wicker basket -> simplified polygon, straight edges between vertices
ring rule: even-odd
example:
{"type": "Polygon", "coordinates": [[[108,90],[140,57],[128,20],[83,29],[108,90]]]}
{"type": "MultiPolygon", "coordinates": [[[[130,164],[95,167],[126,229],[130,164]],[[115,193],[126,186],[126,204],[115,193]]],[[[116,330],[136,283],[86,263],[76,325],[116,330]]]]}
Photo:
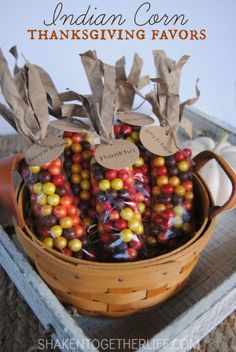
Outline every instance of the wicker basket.
{"type": "Polygon", "coordinates": [[[161,303],[179,291],[198,262],[199,255],[209,240],[214,229],[216,215],[236,205],[236,175],[221,157],[211,152],[203,152],[194,159],[196,163],[194,181],[195,194],[199,205],[199,216],[201,220],[201,226],[191,240],[177,249],[159,257],[131,263],[101,263],[82,260],[65,256],[54,250],[47,249],[30,230],[26,225],[24,220],[25,192],[22,183],[15,193],[13,187],[13,171],[17,166],[20,159],[19,155],[0,161],[0,197],[3,203],[15,220],[15,226],[17,237],[25,251],[32,260],[41,276],[62,302],[76,307],[80,313],[116,317],[125,316],[144,310],[161,303]],[[231,197],[223,207],[217,207],[213,205],[211,197],[207,188],[197,173],[204,164],[212,158],[216,159],[230,179],[233,187],[231,197]]]}

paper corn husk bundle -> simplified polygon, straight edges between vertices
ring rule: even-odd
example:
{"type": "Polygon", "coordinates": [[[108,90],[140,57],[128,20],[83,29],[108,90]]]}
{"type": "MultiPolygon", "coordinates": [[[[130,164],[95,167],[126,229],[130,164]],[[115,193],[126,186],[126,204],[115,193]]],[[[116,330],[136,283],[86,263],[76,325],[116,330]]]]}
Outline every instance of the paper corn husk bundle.
{"type": "Polygon", "coordinates": [[[95,131],[99,137],[101,143],[96,147],[95,156],[91,163],[91,180],[94,197],[98,223],[99,243],[100,252],[99,259],[103,261],[122,261],[140,259],[143,255],[143,245],[141,236],[144,231],[141,218],[136,199],[136,194],[134,186],[134,180],[131,166],[138,156],[138,149],[133,143],[121,140],[115,140],[114,131],[114,117],[116,110],[116,76],[115,67],[105,64],[97,58],[96,53],[90,51],[81,55],[81,59],[89,82],[92,94],[86,97],[88,103],[89,111],[88,115],[95,131]]]}
{"type": "Polygon", "coordinates": [[[21,69],[17,64],[18,53],[15,47],[10,50],[16,60],[13,78],[9,70],[7,62],[1,50],[0,53],[0,83],[2,94],[8,106],[0,104],[0,113],[16,131],[27,138],[32,144],[25,154],[25,158],[19,167],[20,172],[30,193],[31,210],[27,217],[27,223],[42,241],[46,247],[55,249],[68,255],[81,256],[85,254],[86,258],[89,254],[85,249],[84,243],[86,243],[84,226],[80,219],[79,212],[75,205],[75,201],[70,189],[68,182],[63,171],[63,163],[60,156],[64,149],[64,142],[62,138],[50,134],[49,129],[49,115],[48,110],[49,102],[60,111],[61,109],[61,103],[57,96],[55,87],[49,75],[40,67],[33,65],[27,61],[21,69]]]}
{"type": "Polygon", "coordinates": [[[185,128],[191,137],[191,125],[182,123],[182,118],[185,105],[191,105],[197,101],[200,93],[196,84],[196,97],[181,103],[179,94],[181,73],[184,65],[190,57],[184,56],[177,62],[167,57],[163,51],[153,51],[157,77],[150,80],[155,83],[155,90],[144,97],[152,104],[152,109],[160,121],[160,126],[152,126],[142,129],[140,136],[141,140],[145,147],[154,154],[151,159],[151,169],[152,203],[151,226],[150,235],[145,241],[152,246],[176,246],[179,242],[187,240],[190,233],[192,236],[194,232],[194,226],[193,203],[194,198],[192,178],[192,171],[191,150],[188,149],[181,151],[177,138],[177,132],[179,127],[185,128]]]}
{"type": "Polygon", "coordinates": [[[149,116],[143,113],[140,113],[137,109],[133,107],[136,91],[140,91],[151,82],[150,81],[149,76],[141,76],[141,72],[143,64],[142,58],[137,54],[135,54],[133,60],[132,66],[129,75],[126,75],[125,62],[125,58],[123,57],[116,62],[117,94],[117,103],[118,113],[116,114],[117,118],[117,122],[115,126],[115,132],[116,138],[120,138],[134,142],[139,149],[140,155],[136,162],[133,165],[133,173],[135,181],[135,187],[137,194],[137,198],[139,202],[139,207],[142,213],[142,217],[145,222],[149,220],[150,214],[150,184],[149,180],[150,170],[150,154],[146,148],[145,149],[140,141],[140,131],[142,126],[153,124],[154,120],[149,116]],[[135,89],[130,89],[131,85],[135,89]]]}
{"type": "Polygon", "coordinates": [[[183,56],[177,63],[166,56],[163,51],[153,51],[157,77],[150,80],[155,83],[155,90],[144,97],[138,88],[129,82],[125,81],[120,81],[120,85],[125,87],[136,93],[151,104],[153,112],[160,121],[160,126],[150,126],[141,128],[140,138],[143,145],[148,151],[152,153],[150,157],[150,169],[152,193],[152,201],[151,220],[149,234],[146,239],[146,243],[155,248],[162,246],[177,246],[179,239],[184,241],[188,238],[188,234],[193,232],[193,227],[192,208],[193,202],[191,162],[190,158],[191,154],[190,150],[181,151],[177,139],[177,132],[179,127],[186,128],[189,135],[191,135],[191,125],[182,123],[182,118],[184,106],[192,104],[197,101],[200,93],[196,85],[196,98],[190,99],[180,104],[179,90],[181,73],[183,66],[188,61],[188,56],[183,56]]]}

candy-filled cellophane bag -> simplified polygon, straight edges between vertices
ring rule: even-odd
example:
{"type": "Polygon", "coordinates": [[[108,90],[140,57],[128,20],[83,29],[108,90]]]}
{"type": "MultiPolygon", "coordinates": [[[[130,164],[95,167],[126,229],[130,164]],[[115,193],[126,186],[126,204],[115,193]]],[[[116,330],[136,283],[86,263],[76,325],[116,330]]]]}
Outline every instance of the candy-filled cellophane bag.
{"type": "Polygon", "coordinates": [[[60,130],[65,141],[64,160],[63,167],[71,187],[71,188],[76,204],[80,211],[80,215],[86,228],[87,229],[96,223],[96,219],[94,199],[92,194],[90,164],[95,151],[94,142],[94,138],[98,136],[89,119],[90,110],[88,97],[81,95],[74,91],[69,90],[57,94],[62,104],[62,114],[60,114],[56,106],[52,105],[51,114],[58,119],[57,120],[51,121],[50,126],[60,130]],[[77,104],[70,102],[77,101],[77,104]]]}
{"type": "Polygon", "coordinates": [[[83,257],[90,257],[88,242],[84,226],[69,184],[63,169],[63,163],[62,156],[65,144],[63,139],[55,134],[49,127],[48,101],[53,101],[54,107],[60,108],[61,103],[57,95],[56,89],[49,75],[41,68],[27,61],[21,69],[17,64],[18,55],[15,47],[10,50],[16,60],[13,79],[4,56],[0,51],[0,81],[2,93],[9,107],[1,103],[1,114],[11,125],[15,130],[30,141],[31,145],[23,157],[18,169],[30,194],[30,204],[26,216],[27,226],[32,229],[45,246],[68,256],[83,257]]]}
{"type": "Polygon", "coordinates": [[[126,261],[144,258],[146,253],[142,238],[144,231],[140,209],[138,204],[132,165],[137,159],[139,154],[138,148],[132,143],[128,141],[119,140],[115,140],[113,128],[114,128],[114,116],[116,109],[115,99],[116,97],[116,78],[115,67],[105,64],[98,60],[94,53],[89,52],[82,55],[81,56],[84,67],[88,78],[92,93],[89,104],[90,108],[90,116],[91,122],[100,137],[100,145],[96,147],[95,156],[91,162],[91,175],[92,189],[95,201],[95,207],[97,215],[98,231],[100,246],[98,244],[98,260],[105,261],[126,261]]]}
{"type": "Polygon", "coordinates": [[[126,62],[124,56],[116,62],[117,93],[116,102],[117,109],[116,118],[116,122],[114,129],[115,137],[133,142],[139,149],[140,156],[139,157],[132,166],[136,193],[136,197],[138,204],[139,210],[142,214],[142,218],[145,223],[150,221],[151,211],[151,198],[149,177],[151,169],[150,160],[151,162],[151,154],[142,144],[140,140],[140,131],[142,126],[153,124],[154,120],[150,116],[136,111],[138,109],[133,107],[136,93],[135,89],[130,89],[130,86],[135,88],[139,91],[150,83],[149,76],[141,76],[141,72],[143,64],[142,58],[136,53],[133,58],[132,66],[128,77],[126,74],[125,66],[126,62]]]}
{"type": "MultiPolygon", "coordinates": [[[[165,53],[161,51],[153,51],[157,77],[151,80],[155,83],[155,91],[146,95],[145,98],[151,105],[154,113],[160,121],[160,126],[150,126],[143,128],[140,134],[141,142],[151,152],[150,163],[151,186],[152,200],[151,220],[149,232],[146,238],[146,243],[150,248],[162,249],[167,251],[177,247],[188,240],[195,232],[193,178],[193,163],[191,159],[191,149],[186,149],[182,150],[177,139],[177,134],[178,128],[182,126],[182,116],[185,104],[189,105],[196,102],[200,94],[196,85],[196,97],[188,100],[180,105],[179,89],[181,73],[183,66],[188,61],[188,56],[184,56],[177,62],[174,61],[167,57],[165,53]]],[[[153,252],[156,255],[155,249],[153,252]]]]}

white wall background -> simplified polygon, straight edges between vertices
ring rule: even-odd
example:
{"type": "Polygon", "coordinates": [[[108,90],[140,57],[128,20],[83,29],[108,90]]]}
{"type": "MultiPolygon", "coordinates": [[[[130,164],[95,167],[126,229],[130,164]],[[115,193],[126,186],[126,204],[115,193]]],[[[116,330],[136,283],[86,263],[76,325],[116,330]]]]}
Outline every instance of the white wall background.
{"type": "MultiPolygon", "coordinates": [[[[11,46],[17,44],[19,52],[24,54],[28,60],[44,67],[51,75],[60,91],[69,88],[85,93],[90,91],[80,62],[79,53],[89,49],[96,49],[100,58],[106,62],[112,64],[122,55],[126,55],[129,66],[135,50],[144,58],[145,62],[143,73],[154,75],[154,68],[152,54],[152,49],[164,49],[171,58],[177,59],[184,54],[188,54],[192,57],[184,68],[181,86],[181,100],[194,96],[195,92],[194,86],[196,79],[200,77],[201,98],[195,106],[202,111],[236,126],[236,25],[235,21],[236,7],[236,0],[230,0],[219,1],[213,0],[148,0],[152,5],[153,13],[167,14],[184,13],[190,19],[186,28],[191,29],[197,29],[206,28],[208,38],[204,41],[184,41],[178,40],[170,41],[121,41],[30,41],[26,32],[28,28],[35,28],[44,29],[43,20],[48,19],[59,0],[39,0],[35,1],[29,0],[0,0],[0,11],[1,15],[0,28],[0,45],[10,63],[10,67],[13,68],[13,59],[8,51],[11,46]]],[[[64,8],[67,13],[73,12],[79,14],[90,5],[105,13],[123,12],[129,21],[136,8],[145,1],[135,0],[121,0],[117,1],[105,0],[63,0],[64,8]]],[[[5,134],[12,131],[1,118],[0,123],[0,134],[5,134]]],[[[161,25],[158,29],[164,29],[161,25]]]]}

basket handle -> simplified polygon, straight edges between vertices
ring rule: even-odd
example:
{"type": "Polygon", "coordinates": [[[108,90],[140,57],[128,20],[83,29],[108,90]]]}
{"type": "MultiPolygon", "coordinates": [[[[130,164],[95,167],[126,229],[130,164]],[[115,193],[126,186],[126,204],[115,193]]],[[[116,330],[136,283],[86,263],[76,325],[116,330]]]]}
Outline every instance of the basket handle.
{"type": "Polygon", "coordinates": [[[23,215],[17,203],[16,193],[14,187],[14,170],[18,169],[19,162],[22,160],[22,156],[19,154],[15,154],[0,160],[0,201],[4,207],[9,213],[13,217],[16,219],[18,226],[22,229],[25,223],[23,215]]]}
{"type": "Polygon", "coordinates": [[[217,161],[217,162],[223,170],[228,177],[230,181],[232,186],[232,190],[231,194],[229,198],[224,205],[220,206],[215,205],[210,209],[209,218],[211,219],[223,212],[232,209],[236,204],[236,175],[232,168],[229,165],[224,159],[222,156],[211,151],[203,151],[193,158],[195,164],[194,168],[195,172],[199,172],[204,165],[209,161],[213,159],[217,161]]]}

